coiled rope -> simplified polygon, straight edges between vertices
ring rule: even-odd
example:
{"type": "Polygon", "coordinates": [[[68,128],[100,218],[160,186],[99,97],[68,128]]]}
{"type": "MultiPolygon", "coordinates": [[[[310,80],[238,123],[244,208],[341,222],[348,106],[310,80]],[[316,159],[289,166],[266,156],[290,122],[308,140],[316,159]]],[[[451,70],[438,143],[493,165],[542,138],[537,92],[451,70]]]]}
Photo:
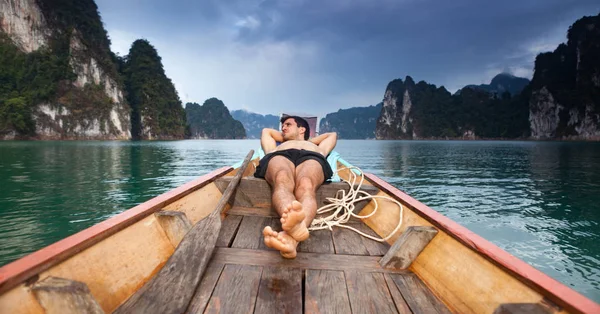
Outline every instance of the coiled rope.
{"type": "Polygon", "coordinates": [[[332,212],[329,216],[315,218],[312,222],[308,230],[320,230],[327,229],[332,230],[332,227],[335,226],[349,229],[365,237],[375,241],[382,242],[386,241],[392,237],[400,228],[402,224],[403,212],[404,209],[402,204],[396,200],[388,196],[372,195],[360,190],[364,180],[364,174],[358,167],[352,166],[339,169],[337,172],[348,169],[350,174],[350,180],[341,179],[350,186],[348,193],[343,189],[336,192],[335,198],[327,198],[326,200],[330,203],[317,209],[317,215],[332,212]],[[374,237],[345,224],[353,217],[363,219],[373,216],[377,211],[379,207],[378,203],[376,199],[384,199],[396,203],[399,207],[400,212],[398,225],[390,234],[385,237],[381,238],[374,237]],[[372,212],[367,215],[362,216],[354,213],[355,203],[359,202],[365,200],[374,200],[374,208],[372,212]],[[360,180],[357,186],[358,175],[352,169],[356,169],[360,174],[360,180]]]}

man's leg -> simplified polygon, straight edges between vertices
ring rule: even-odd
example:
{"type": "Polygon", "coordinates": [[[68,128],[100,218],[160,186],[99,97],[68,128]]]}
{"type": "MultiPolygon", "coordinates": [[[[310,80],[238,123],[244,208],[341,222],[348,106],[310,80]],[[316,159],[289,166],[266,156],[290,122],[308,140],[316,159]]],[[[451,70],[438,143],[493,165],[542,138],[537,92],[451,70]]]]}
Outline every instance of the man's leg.
{"type": "Polygon", "coordinates": [[[302,208],[305,214],[305,217],[303,223],[307,229],[309,227],[316,214],[317,207],[316,192],[319,187],[324,181],[324,176],[321,164],[315,160],[307,160],[296,167],[295,176],[295,187],[294,191],[296,199],[302,204],[302,208]]]}
{"type": "MultiPolygon", "coordinates": [[[[295,168],[293,162],[282,156],[275,156],[269,161],[265,178],[272,188],[272,202],[273,206],[280,216],[286,215],[294,218],[289,220],[305,219],[302,211],[289,215],[290,210],[294,203],[298,203],[295,199],[294,192],[295,184],[294,180],[295,168]]],[[[280,251],[281,255],[287,258],[294,258],[296,255],[296,247],[298,242],[284,230],[284,231],[277,233],[270,226],[266,226],[263,231],[265,245],[269,247],[274,248],[280,251]]]]}

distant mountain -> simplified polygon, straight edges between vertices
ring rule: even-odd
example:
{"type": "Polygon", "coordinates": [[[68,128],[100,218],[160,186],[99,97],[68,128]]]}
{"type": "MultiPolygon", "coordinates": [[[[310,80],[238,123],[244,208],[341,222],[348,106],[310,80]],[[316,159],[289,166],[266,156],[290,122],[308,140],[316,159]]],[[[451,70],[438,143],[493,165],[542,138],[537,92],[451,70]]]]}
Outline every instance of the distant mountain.
{"type": "Polygon", "coordinates": [[[383,103],[366,107],[355,107],[347,109],[341,109],[334,113],[327,114],[325,118],[321,119],[319,126],[320,133],[333,132],[337,132],[340,139],[370,139],[375,138],[375,129],[377,121],[382,109],[383,103]]]}
{"type": "Polygon", "coordinates": [[[216,98],[210,98],[204,102],[202,106],[196,103],[187,103],[185,109],[190,135],[192,138],[225,139],[242,139],[247,137],[243,126],[240,122],[236,120],[230,115],[229,111],[222,101],[216,98]]]}
{"type": "Polygon", "coordinates": [[[528,99],[531,136],[535,139],[559,139],[600,140],[600,15],[583,17],[570,26],[567,33],[567,44],[561,44],[552,52],[547,52],[538,55],[535,61],[535,71],[531,84],[523,93],[523,97],[528,99]]]}
{"type": "MultiPolygon", "coordinates": [[[[500,96],[505,92],[509,92],[513,96],[517,95],[528,85],[530,81],[528,79],[514,76],[514,75],[507,73],[500,73],[491,80],[490,84],[472,85],[468,85],[463,88],[469,88],[482,90],[495,95],[500,96]]],[[[461,90],[460,90],[455,94],[460,94],[461,90]]]]}
{"type": "Polygon", "coordinates": [[[270,128],[279,129],[279,119],[277,116],[268,114],[267,115],[263,115],[247,111],[248,110],[232,110],[231,114],[233,118],[241,122],[244,127],[246,134],[248,138],[255,139],[260,138],[261,134],[263,128],[270,128]]]}

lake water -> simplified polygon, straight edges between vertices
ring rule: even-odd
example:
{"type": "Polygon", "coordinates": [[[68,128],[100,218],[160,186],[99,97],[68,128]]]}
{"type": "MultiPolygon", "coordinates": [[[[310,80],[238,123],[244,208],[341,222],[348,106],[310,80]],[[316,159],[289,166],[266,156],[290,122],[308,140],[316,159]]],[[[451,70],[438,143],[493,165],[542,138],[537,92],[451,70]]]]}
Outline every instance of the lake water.
{"type": "MultiPolygon", "coordinates": [[[[364,141],[340,140],[336,149],[350,163],[382,178],[429,206],[556,279],[600,303],[600,143],[553,142],[447,141],[364,141]]],[[[259,140],[188,140],[164,142],[0,142],[0,266],[75,233],[219,167],[231,165],[244,158],[248,151],[259,147],[259,140]]]]}

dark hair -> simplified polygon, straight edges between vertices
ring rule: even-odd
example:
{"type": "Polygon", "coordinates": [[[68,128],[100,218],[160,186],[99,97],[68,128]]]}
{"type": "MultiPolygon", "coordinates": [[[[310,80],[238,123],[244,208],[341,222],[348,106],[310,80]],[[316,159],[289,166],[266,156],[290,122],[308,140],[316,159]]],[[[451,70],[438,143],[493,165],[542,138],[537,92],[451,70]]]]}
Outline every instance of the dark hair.
{"type": "Polygon", "coordinates": [[[285,115],[279,120],[282,124],[288,119],[294,119],[294,120],[298,126],[299,127],[304,127],[306,131],[305,130],[304,139],[308,140],[310,136],[310,128],[308,123],[305,119],[298,116],[289,116],[285,115]]]}

